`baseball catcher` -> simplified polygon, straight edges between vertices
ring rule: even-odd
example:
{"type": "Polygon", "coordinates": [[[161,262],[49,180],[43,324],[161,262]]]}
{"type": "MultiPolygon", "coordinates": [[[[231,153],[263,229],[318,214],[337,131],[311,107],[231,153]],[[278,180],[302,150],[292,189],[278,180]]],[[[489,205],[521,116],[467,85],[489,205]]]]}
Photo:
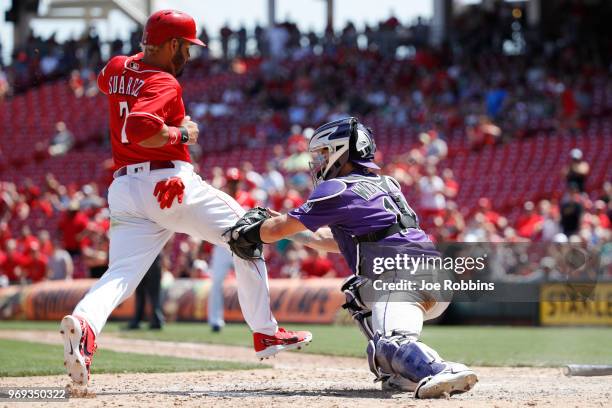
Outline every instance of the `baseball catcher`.
{"type": "Polygon", "coordinates": [[[368,274],[360,264],[360,247],[366,243],[403,244],[425,243],[432,245],[427,235],[419,227],[418,218],[406,201],[396,180],[390,177],[373,173],[379,168],[373,161],[376,149],[371,130],[352,117],[324,124],[316,130],[308,146],[313,158],[311,169],[315,188],[305,204],[283,215],[273,216],[262,208],[253,209],[225,233],[234,254],[245,259],[260,257],[262,244],[290,238],[311,246],[342,254],[355,275],[347,279],[342,287],[347,299],[344,308],[348,310],[366,337],[369,368],[385,390],[412,391],[416,398],[434,398],[469,391],[478,380],[475,372],[462,364],[445,361],[431,348],[419,341],[424,321],[439,316],[448,306],[448,302],[435,302],[426,292],[416,298],[390,302],[387,298],[373,296],[372,281],[366,278],[368,274]]]}

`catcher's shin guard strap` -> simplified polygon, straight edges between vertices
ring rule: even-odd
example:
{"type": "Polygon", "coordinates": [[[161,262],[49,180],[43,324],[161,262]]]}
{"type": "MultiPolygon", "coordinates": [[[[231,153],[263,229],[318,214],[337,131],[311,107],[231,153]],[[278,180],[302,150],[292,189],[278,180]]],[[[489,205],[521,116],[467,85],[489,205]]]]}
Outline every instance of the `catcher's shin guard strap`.
{"type": "Polygon", "coordinates": [[[370,371],[375,375],[375,382],[382,381],[386,379],[392,375],[390,373],[386,373],[382,371],[381,367],[378,366],[376,359],[376,344],[374,339],[370,339],[368,343],[366,350],[367,358],[370,371]]]}
{"type": "Polygon", "coordinates": [[[353,275],[346,280],[340,289],[345,293],[346,302],[341,306],[348,311],[353,319],[359,326],[361,331],[368,340],[372,339],[374,335],[371,325],[370,320],[372,313],[362,301],[359,294],[359,288],[367,282],[367,280],[359,276],[353,275]]]}

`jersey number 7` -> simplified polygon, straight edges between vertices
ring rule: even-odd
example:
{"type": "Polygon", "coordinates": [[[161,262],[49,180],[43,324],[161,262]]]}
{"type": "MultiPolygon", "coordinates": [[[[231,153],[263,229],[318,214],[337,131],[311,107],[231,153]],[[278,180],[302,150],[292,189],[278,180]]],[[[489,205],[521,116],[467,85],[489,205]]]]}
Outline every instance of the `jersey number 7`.
{"type": "Polygon", "coordinates": [[[128,144],[130,143],[127,137],[126,130],[125,131],[126,126],[127,118],[129,114],[129,107],[127,101],[120,101],[119,104],[119,109],[120,117],[124,117],[123,124],[121,132],[121,142],[124,144],[128,144]]]}

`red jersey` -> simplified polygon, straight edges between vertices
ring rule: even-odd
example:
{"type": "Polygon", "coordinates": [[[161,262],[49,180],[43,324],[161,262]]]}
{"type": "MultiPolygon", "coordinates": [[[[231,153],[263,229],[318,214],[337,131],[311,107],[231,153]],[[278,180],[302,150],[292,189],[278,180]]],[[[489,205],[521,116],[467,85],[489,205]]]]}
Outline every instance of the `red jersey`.
{"type": "Polygon", "coordinates": [[[242,190],[239,190],[235,195],[235,200],[245,209],[249,209],[254,208],[258,204],[256,200],[252,197],[250,193],[242,190]]]}
{"type": "Polygon", "coordinates": [[[47,274],[48,262],[48,258],[44,255],[40,254],[37,256],[29,256],[25,258],[23,267],[26,277],[30,279],[32,283],[40,282],[46,278],[47,274]]]}
{"type": "Polygon", "coordinates": [[[108,96],[110,120],[111,143],[115,169],[128,165],[153,160],[175,160],[190,161],[187,145],[182,144],[168,145],[157,148],[140,147],[139,143],[158,133],[164,124],[171,126],[180,126],[185,115],[185,110],[182,98],[182,87],[172,75],[157,68],[142,63],[143,52],[132,56],[118,56],[111,59],[98,75],[97,83],[99,90],[108,96]]]}

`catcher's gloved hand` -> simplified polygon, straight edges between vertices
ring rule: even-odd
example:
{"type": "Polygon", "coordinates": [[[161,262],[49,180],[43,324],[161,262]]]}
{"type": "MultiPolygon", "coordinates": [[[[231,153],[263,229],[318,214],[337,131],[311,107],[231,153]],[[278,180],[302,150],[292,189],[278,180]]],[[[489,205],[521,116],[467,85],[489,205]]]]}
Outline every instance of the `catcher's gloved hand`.
{"type": "Polygon", "coordinates": [[[271,216],[267,209],[260,207],[256,207],[249,210],[231,227],[226,230],[223,235],[225,236],[231,249],[234,254],[243,259],[250,260],[261,258],[263,247],[263,242],[260,237],[260,229],[263,222],[271,216]]]}
{"type": "Polygon", "coordinates": [[[170,178],[159,181],[156,185],[153,193],[157,198],[161,209],[167,208],[171,207],[175,198],[177,198],[178,203],[182,203],[183,199],[185,186],[180,177],[172,177],[170,178]]]}

